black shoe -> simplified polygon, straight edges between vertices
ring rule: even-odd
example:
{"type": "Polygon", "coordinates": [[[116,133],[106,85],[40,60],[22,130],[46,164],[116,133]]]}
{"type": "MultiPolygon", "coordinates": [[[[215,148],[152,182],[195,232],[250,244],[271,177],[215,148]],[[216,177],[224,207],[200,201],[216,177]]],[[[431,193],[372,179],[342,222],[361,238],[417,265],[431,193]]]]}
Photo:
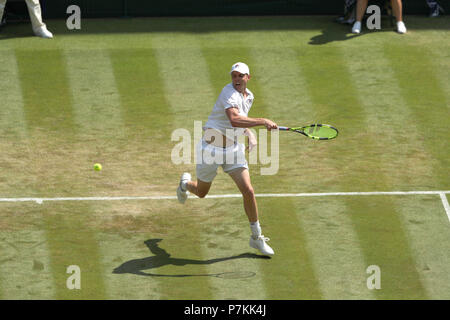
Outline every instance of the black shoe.
{"type": "Polygon", "coordinates": [[[341,16],[335,19],[335,22],[342,24],[346,24],[351,25],[356,21],[355,17],[351,16],[341,16]]]}
{"type": "Polygon", "coordinates": [[[441,12],[443,15],[444,11],[443,8],[437,4],[432,8],[431,8],[429,17],[438,17],[440,14],[441,12]]]}
{"type": "Polygon", "coordinates": [[[335,22],[340,23],[345,23],[343,22],[347,19],[343,16],[341,16],[337,18],[336,17],[335,22]]]}

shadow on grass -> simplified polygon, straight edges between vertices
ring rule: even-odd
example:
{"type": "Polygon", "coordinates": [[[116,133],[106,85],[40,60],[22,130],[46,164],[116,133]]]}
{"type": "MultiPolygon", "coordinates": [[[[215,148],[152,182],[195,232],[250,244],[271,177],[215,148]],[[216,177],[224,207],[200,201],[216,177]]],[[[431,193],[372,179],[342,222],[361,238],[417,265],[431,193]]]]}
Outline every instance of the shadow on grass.
{"type": "MultiPolygon", "coordinates": [[[[45,21],[49,29],[55,36],[71,36],[95,34],[124,34],[147,33],[157,33],[166,32],[175,33],[179,32],[183,33],[204,34],[217,32],[268,31],[322,30],[322,34],[315,36],[312,40],[312,44],[321,44],[333,41],[339,41],[352,39],[356,36],[347,36],[352,26],[336,24],[334,16],[286,16],[256,16],[202,17],[159,17],[82,19],[81,24],[81,30],[68,30],[64,19],[49,19],[45,21]]],[[[430,18],[423,16],[407,16],[405,20],[406,26],[412,30],[450,30],[450,20],[446,17],[430,18]]],[[[28,20],[19,22],[7,23],[0,32],[0,39],[27,37],[32,37],[31,24],[28,20]]],[[[392,29],[383,21],[382,28],[388,31],[392,29]]]]}
{"type": "Polygon", "coordinates": [[[224,278],[245,278],[254,276],[255,272],[245,272],[241,271],[237,272],[226,272],[215,274],[176,274],[172,275],[156,274],[145,272],[143,270],[155,269],[167,265],[182,266],[190,264],[191,265],[206,265],[229,260],[246,258],[249,259],[270,259],[270,257],[257,255],[250,253],[244,253],[239,255],[221,258],[202,260],[184,259],[171,257],[164,249],[160,248],[158,244],[163,239],[149,239],[144,242],[154,256],[138,259],[129,260],[113,270],[113,273],[118,274],[130,273],[143,276],[166,277],[186,277],[209,276],[224,278]]]}
{"type": "Polygon", "coordinates": [[[363,22],[363,29],[362,33],[358,34],[351,34],[352,24],[341,24],[337,23],[331,24],[325,24],[320,34],[313,36],[308,43],[310,45],[321,45],[326,44],[337,41],[344,41],[371,34],[379,32],[395,32],[394,24],[391,19],[387,17],[382,17],[382,26],[381,30],[367,30],[365,19],[363,22]]]}
{"type": "Polygon", "coordinates": [[[35,36],[32,29],[31,22],[29,21],[19,21],[15,22],[7,23],[7,24],[0,27],[0,40],[12,39],[21,38],[34,38],[35,36]]]}
{"type": "Polygon", "coordinates": [[[344,30],[340,30],[336,28],[327,28],[323,29],[321,34],[316,35],[312,37],[308,43],[308,44],[313,45],[321,45],[326,44],[337,41],[343,41],[350,40],[363,35],[364,34],[350,34],[348,33],[344,30]]]}

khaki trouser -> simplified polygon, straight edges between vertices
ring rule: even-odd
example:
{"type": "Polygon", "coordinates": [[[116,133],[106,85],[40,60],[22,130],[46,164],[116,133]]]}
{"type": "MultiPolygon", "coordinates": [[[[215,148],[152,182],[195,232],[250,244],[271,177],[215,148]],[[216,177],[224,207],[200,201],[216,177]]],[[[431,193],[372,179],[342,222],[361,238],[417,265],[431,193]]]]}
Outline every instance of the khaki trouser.
{"type": "MultiPolygon", "coordinates": [[[[25,1],[27,5],[33,30],[34,32],[40,28],[45,26],[45,25],[42,20],[41,6],[40,5],[39,0],[25,0],[25,1]]],[[[0,21],[2,19],[6,2],[8,1],[6,0],[0,0],[0,21]]]]}

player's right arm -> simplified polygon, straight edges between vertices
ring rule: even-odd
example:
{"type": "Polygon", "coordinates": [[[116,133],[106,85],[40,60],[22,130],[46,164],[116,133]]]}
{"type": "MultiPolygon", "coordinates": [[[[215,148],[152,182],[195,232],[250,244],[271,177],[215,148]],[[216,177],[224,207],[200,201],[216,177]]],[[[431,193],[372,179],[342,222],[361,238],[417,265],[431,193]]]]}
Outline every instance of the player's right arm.
{"type": "Polygon", "coordinates": [[[240,115],[237,107],[230,107],[225,110],[226,114],[229,119],[232,126],[240,128],[248,128],[256,126],[265,126],[269,130],[273,129],[277,129],[278,127],[276,123],[268,119],[264,118],[253,118],[242,115],[240,115]]]}

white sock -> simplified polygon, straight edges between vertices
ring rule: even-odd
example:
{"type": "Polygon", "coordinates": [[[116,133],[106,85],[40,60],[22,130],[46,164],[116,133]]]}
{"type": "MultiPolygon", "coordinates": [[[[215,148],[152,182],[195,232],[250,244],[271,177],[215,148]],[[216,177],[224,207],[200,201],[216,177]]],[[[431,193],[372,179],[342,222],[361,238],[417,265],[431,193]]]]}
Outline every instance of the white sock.
{"type": "Polygon", "coordinates": [[[260,234],[262,233],[259,221],[255,221],[257,222],[250,222],[250,226],[252,233],[252,237],[255,239],[262,235],[260,234]]]}

